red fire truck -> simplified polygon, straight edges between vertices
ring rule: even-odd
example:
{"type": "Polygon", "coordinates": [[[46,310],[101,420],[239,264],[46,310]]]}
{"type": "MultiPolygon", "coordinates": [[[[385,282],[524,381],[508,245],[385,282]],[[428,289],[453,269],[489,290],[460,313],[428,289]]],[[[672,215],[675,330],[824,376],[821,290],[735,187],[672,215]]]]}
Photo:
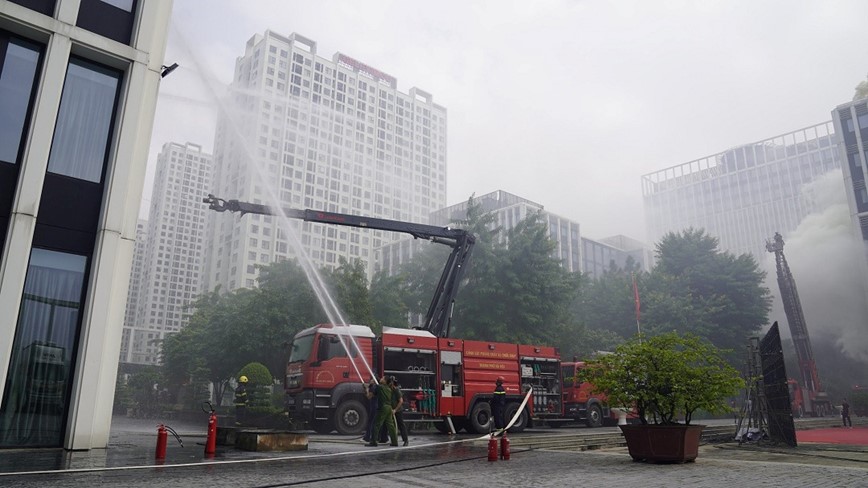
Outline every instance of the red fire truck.
{"type": "MultiPolygon", "coordinates": [[[[452,249],[425,318],[425,325],[419,329],[385,327],[378,338],[368,326],[320,324],[300,332],[293,338],[285,376],[286,407],[292,419],[323,433],[362,434],[369,418],[362,384],[370,378],[369,364],[376,373],[397,377],[405,394],[405,419],[432,421],[441,431],[448,431],[450,421],[454,429],[482,433],[489,431],[492,418],[490,405],[496,378],[502,375],[507,395],[506,418],[513,418],[527,390],[532,388],[532,397],[511,430],[520,431],[535,422],[585,420],[592,426],[600,425],[608,410],[600,399],[587,394],[589,385],[563,387],[563,373],[558,351],[553,347],[466,340],[448,337],[454,300],[475,239],[464,230],[318,211],[287,209],[282,215],[307,221],[408,233],[416,237],[447,245],[452,249]]],[[[222,199],[210,195],[205,201],[213,210],[274,215],[274,211],[267,206],[222,199]]],[[[564,363],[565,367],[572,368],[570,378],[575,376],[576,363],[564,363]]]]}

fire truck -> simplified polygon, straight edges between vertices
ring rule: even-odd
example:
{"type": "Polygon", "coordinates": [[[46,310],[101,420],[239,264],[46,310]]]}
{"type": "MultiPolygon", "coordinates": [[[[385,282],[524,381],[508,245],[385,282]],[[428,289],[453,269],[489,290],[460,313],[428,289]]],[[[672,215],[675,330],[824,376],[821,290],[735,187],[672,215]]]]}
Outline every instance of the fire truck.
{"type": "MultiPolygon", "coordinates": [[[[588,425],[598,426],[608,411],[597,397],[577,393],[582,385],[563,388],[563,370],[558,352],[554,347],[456,339],[449,336],[454,300],[475,241],[474,236],[465,230],[320,211],[284,209],[282,215],[307,221],[407,233],[415,237],[450,246],[452,249],[423,323],[419,329],[384,327],[379,337],[365,325],[320,324],[301,331],[292,340],[284,380],[286,408],[295,423],[302,423],[318,432],[357,435],[364,432],[368,418],[363,383],[370,378],[369,364],[376,373],[397,377],[405,396],[404,415],[408,421],[432,421],[436,429],[488,433],[492,424],[491,402],[496,378],[503,377],[507,396],[505,414],[508,419],[516,415],[527,391],[531,391],[531,397],[510,431],[519,432],[537,422],[590,419],[588,425]]],[[[264,205],[221,199],[210,194],[205,200],[212,210],[269,215],[277,215],[276,211],[264,205]]]]}

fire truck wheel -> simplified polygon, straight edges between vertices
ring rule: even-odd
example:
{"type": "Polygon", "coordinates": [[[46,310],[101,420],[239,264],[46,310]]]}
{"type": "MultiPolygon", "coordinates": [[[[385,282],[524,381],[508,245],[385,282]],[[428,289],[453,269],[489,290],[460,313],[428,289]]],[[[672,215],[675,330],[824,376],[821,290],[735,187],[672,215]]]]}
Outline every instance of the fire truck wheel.
{"type": "Polygon", "coordinates": [[[602,411],[599,405],[594,404],[588,407],[587,412],[586,423],[587,427],[591,428],[600,427],[602,424],[602,411]]]}
{"type": "Polygon", "coordinates": [[[488,402],[479,402],[473,408],[470,419],[470,426],[477,434],[487,434],[490,430],[490,425],[493,419],[492,418],[491,409],[488,402]]]}
{"type": "Polygon", "coordinates": [[[339,434],[346,435],[359,435],[363,433],[367,424],[368,416],[366,409],[358,400],[351,399],[341,403],[336,410],[335,415],[335,427],[339,434]]]}
{"type": "MultiPolygon", "coordinates": [[[[527,426],[528,422],[527,410],[523,410],[520,416],[509,430],[512,433],[518,433],[524,431],[527,426]]],[[[512,403],[506,406],[505,415],[505,421],[508,422],[514,417],[520,404],[512,403]]]]}

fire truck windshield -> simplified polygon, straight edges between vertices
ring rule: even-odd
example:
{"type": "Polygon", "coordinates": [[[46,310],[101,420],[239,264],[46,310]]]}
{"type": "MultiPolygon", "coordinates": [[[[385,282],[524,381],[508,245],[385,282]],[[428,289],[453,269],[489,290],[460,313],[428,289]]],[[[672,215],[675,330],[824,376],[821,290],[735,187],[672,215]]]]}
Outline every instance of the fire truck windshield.
{"type": "Polygon", "coordinates": [[[292,341],[289,363],[302,362],[309,358],[314,340],[315,336],[314,334],[308,334],[308,335],[297,337],[292,341]]]}

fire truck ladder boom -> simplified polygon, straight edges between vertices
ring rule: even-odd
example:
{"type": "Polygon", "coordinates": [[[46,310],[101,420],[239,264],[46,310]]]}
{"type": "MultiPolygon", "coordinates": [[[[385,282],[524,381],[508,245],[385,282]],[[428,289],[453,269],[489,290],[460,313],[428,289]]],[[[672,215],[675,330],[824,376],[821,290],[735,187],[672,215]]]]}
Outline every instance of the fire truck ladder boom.
{"type": "Polygon", "coordinates": [[[766,242],[767,251],[775,254],[777,277],[782,301],[799,363],[800,373],[803,384],[807,390],[814,392],[823,392],[816,367],[803,311],[797,291],[795,282],[783,252],[784,242],[780,233],[775,233],[774,238],[766,242]]]}
{"type": "Polygon", "coordinates": [[[450,246],[452,250],[442,273],[421,329],[428,331],[437,337],[449,337],[454,300],[475,242],[475,236],[465,230],[421,224],[307,209],[281,209],[277,211],[266,205],[222,199],[210,194],[202,201],[209,204],[209,209],[219,212],[229,211],[241,214],[280,215],[309,222],[320,223],[398,232],[409,234],[418,239],[423,239],[450,246]]]}

